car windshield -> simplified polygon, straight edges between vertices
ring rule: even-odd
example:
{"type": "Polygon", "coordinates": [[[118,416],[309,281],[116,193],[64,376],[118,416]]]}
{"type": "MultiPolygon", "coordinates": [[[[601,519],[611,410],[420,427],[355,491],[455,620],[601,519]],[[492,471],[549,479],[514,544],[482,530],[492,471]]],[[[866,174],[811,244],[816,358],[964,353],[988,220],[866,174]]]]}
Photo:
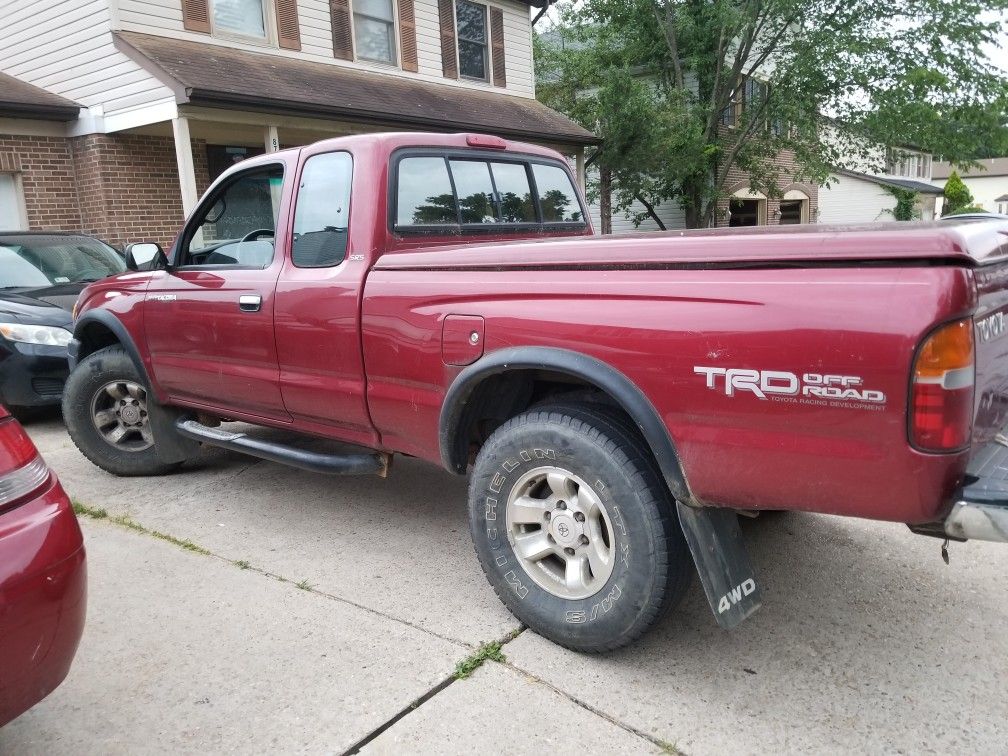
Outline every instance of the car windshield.
{"type": "Polygon", "coordinates": [[[85,237],[43,236],[0,236],[0,289],[11,288],[37,288],[88,282],[125,271],[126,267],[123,259],[115,250],[99,241],[85,237]]]}

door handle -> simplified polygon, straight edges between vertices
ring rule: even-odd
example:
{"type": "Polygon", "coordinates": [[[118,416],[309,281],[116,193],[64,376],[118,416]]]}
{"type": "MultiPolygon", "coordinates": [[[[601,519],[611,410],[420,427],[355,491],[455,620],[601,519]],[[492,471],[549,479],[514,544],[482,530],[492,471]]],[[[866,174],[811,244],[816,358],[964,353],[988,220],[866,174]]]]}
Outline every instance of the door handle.
{"type": "Polygon", "coordinates": [[[260,310],[262,301],[262,296],[257,294],[255,295],[241,295],[239,298],[239,306],[240,310],[248,312],[256,312],[260,310]]]}

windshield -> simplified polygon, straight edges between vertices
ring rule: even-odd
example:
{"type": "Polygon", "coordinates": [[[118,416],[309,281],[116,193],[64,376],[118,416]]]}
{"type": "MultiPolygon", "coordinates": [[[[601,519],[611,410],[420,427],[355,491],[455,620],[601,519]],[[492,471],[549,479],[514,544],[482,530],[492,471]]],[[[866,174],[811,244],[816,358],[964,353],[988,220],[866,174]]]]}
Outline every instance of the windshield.
{"type": "Polygon", "coordinates": [[[126,271],[125,262],[115,250],[96,240],[79,237],[25,237],[0,237],[0,288],[38,288],[64,284],[85,283],[126,271]]]}

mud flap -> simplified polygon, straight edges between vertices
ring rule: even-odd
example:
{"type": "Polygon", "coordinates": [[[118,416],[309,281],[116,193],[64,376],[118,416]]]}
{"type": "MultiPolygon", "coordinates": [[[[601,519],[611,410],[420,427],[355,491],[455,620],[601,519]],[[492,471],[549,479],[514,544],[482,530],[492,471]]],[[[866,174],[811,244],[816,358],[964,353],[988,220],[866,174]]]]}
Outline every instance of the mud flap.
{"type": "Polygon", "coordinates": [[[737,513],[729,509],[709,507],[695,508],[677,502],[679,518],[708,600],[717,621],[722,628],[733,629],[761,607],[761,595],[740,530],[737,513]]]}

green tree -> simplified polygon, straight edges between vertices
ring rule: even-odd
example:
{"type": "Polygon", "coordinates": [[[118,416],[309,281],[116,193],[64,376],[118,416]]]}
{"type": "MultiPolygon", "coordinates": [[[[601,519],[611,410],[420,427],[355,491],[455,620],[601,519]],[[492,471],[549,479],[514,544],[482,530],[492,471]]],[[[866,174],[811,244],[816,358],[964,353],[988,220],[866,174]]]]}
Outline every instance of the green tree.
{"type": "Polygon", "coordinates": [[[970,191],[957,172],[953,170],[946,182],[943,193],[944,199],[942,211],[942,216],[955,214],[973,206],[974,199],[970,191]]]}
{"type": "Polygon", "coordinates": [[[585,0],[576,4],[566,1],[558,26],[535,42],[539,98],[603,137],[603,147],[589,159],[612,181],[613,210],[631,213],[635,200],[645,209],[632,218],[638,222],[651,215],[660,225],[654,206],[675,201],[683,207],[688,227],[712,226],[733,166],[748,173],[752,187],[773,196],[790,179],[821,183],[849,158],[884,169],[877,144],[913,144],[959,164],[974,158],[992,128],[1008,122],[1008,81],[982,52],[1000,32],[1008,0],[905,0],[899,3],[858,0],[585,0]],[[794,175],[781,176],[778,157],[786,150],[794,175]]]}

